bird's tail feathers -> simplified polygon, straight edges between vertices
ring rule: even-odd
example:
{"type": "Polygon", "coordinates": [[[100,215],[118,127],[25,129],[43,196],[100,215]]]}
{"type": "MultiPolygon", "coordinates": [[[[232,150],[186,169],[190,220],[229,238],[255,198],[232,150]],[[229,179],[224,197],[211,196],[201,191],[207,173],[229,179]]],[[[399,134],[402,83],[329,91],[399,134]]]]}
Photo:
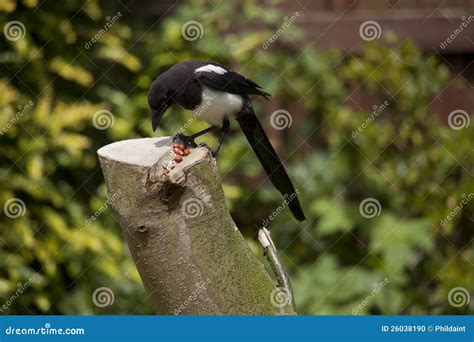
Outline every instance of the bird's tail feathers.
{"type": "Polygon", "coordinates": [[[244,109],[238,114],[236,118],[245,135],[270,179],[272,183],[285,198],[289,207],[295,218],[301,221],[305,220],[304,214],[298,199],[297,194],[286,171],[269,140],[258,119],[248,98],[244,98],[244,109]]]}

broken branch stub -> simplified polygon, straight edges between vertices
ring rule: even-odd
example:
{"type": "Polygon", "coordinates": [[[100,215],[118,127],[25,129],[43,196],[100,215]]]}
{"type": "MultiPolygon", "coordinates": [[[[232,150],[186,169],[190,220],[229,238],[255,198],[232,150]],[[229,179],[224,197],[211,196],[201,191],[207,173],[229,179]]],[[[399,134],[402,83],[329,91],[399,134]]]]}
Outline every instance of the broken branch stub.
{"type": "Polygon", "coordinates": [[[206,148],[200,147],[194,149],[178,163],[173,162],[172,138],[146,138],[116,142],[101,148],[98,152],[108,191],[108,197],[121,225],[132,255],[149,297],[159,314],[213,314],[241,315],[245,314],[268,315],[295,314],[290,305],[278,305],[272,299],[275,289],[275,284],[260,262],[255,257],[233,221],[227,209],[215,162],[206,148]]]}

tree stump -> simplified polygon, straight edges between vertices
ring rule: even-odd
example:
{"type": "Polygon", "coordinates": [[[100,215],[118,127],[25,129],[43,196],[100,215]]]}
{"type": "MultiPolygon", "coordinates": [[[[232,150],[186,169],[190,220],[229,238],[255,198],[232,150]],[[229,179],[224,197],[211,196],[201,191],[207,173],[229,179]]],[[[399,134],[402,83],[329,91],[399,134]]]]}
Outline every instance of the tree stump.
{"type": "Polygon", "coordinates": [[[231,217],[226,205],[215,160],[204,146],[196,148],[179,163],[175,163],[171,137],[161,138],[148,138],[116,142],[99,149],[98,154],[108,190],[108,198],[119,220],[132,255],[149,297],[159,314],[170,315],[276,315],[295,314],[289,300],[283,302],[274,297],[281,294],[270,276],[253,254],[231,217]]]}

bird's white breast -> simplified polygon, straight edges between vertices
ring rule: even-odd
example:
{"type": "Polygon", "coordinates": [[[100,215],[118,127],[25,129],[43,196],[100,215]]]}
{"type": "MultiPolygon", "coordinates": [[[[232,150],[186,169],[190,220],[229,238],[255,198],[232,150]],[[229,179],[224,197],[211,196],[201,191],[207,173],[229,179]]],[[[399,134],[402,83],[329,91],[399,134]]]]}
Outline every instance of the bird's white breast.
{"type": "Polygon", "coordinates": [[[241,96],[208,88],[203,85],[202,98],[202,103],[192,111],[198,117],[204,120],[214,126],[221,126],[225,117],[233,116],[242,110],[243,100],[241,96]]]}

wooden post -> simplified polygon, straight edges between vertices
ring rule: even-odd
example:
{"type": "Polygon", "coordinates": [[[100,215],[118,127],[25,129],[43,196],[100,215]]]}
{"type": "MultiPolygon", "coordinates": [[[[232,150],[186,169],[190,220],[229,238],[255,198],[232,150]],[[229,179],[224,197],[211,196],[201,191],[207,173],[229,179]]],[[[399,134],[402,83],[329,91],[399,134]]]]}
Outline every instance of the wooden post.
{"type": "Polygon", "coordinates": [[[205,315],[278,315],[295,314],[290,301],[283,303],[274,299],[276,289],[275,283],[259,261],[255,257],[233,221],[227,209],[215,161],[204,147],[195,148],[181,163],[173,162],[172,138],[146,138],[116,142],[101,148],[98,152],[108,191],[108,197],[123,229],[128,245],[149,297],[156,308],[158,314],[205,315]]]}

